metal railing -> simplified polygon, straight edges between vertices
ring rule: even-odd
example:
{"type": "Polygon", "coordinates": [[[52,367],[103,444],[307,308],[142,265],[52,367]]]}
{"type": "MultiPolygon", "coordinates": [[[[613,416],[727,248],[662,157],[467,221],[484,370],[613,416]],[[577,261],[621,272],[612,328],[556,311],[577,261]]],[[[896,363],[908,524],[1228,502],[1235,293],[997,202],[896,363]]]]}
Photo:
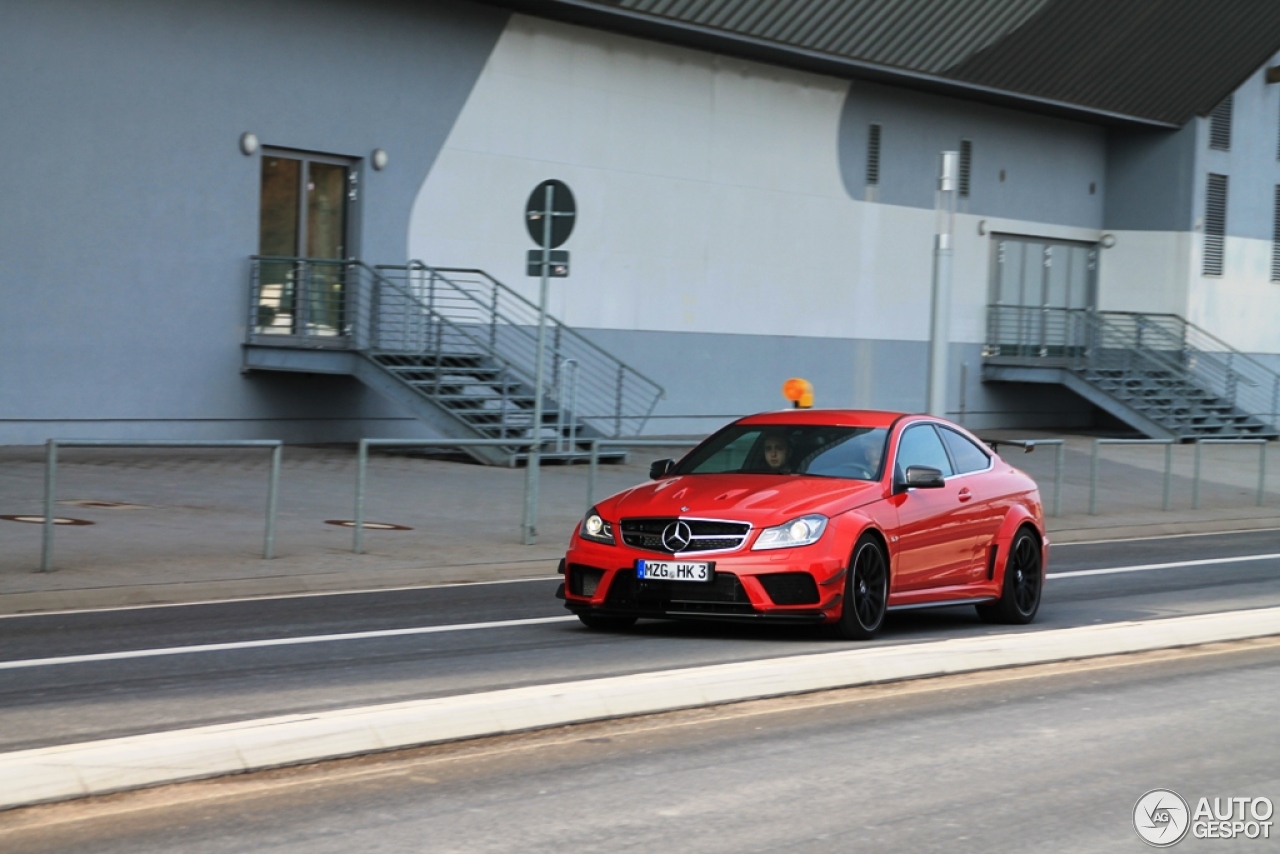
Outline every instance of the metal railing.
{"type": "Polygon", "coordinates": [[[1258,480],[1256,494],[1256,506],[1263,506],[1265,497],[1266,456],[1268,443],[1265,439],[1221,439],[1206,438],[1195,441],[1194,466],[1192,493],[1192,509],[1199,509],[1199,494],[1201,466],[1201,451],[1203,445],[1255,445],[1259,446],[1258,480]]]}
{"type": "Polygon", "coordinates": [[[1182,380],[1275,427],[1280,425],[1280,374],[1177,315],[1056,308],[989,305],[987,355],[1011,358],[1017,361],[1084,369],[1120,368],[1158,373],[1182,380]]]}
{"type": "Polygon", "coordinates": [[[270,448],[272,452],[269,475],[266,514],[266,525],[263,557],[268,560],[274,557],[279,476],[283,443],[277,440],[205,441],[171,440],[136,441],[102,440],[68,440],[48,439],[46,445],[44,509],[41,572],[48,572],[52,566],[53,532],[55,526],[56,480],[58,449],[67,447],[94,448],[270,448]]]}
{"type": "Polygon", "coordinates": [[[1097,515],[1097,507],[1096,503],[1100,447],[1104,445],[1161,445],[1165,446],[1162,510],[1169,511],[1171,507],[1172,448],[1175,442],[1171,439],[1095,439],[1093,444],[1090,465],[1088,515],[1097,515]]]}
{"type": "MultiPolygon", "coordinates": [[[[421,306],[433,317],[444,319],[472,332],[494,356],[522,368],[531,378],[536,369],[538,306],[481,269],[435,268],[415,259],[404,265],[378,265],[377,272],[417,298],[421,306]]],[[[560,398],[561,372],[568,363],[574,364],[577,374],[575,407],[570,410],[577,419],[589,422],[600,434],[616,438],[628,433],[640,433],[665,391],[657,383],[552,316],[547,316],[546,362],[544,395],[565,406],[566,402],[560,398]]]]}

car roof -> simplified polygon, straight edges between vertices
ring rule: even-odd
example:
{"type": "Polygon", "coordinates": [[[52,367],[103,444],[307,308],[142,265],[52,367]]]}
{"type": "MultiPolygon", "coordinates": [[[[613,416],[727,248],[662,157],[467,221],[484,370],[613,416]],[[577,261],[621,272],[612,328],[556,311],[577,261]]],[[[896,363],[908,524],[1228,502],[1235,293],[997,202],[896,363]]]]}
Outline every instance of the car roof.
{"type": "Polygon", "coordinates": [[[736,423],[750,425],[821,425],[859,427],[886,428],[908,413],[890,411],[839,409],[801,409],[793,408],[750,415],[741,419],[736,423]]]}

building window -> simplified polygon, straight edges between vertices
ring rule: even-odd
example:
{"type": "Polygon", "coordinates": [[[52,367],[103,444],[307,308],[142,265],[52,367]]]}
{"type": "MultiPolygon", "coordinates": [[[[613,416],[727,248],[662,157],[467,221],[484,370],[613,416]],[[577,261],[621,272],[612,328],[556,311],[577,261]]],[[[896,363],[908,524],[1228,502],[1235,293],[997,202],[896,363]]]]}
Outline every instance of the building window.
{"type": "Polygon", "coordinates": [[[1229,95],[1210,113],[1209,146],[1212,149],[1227,151],[1231,146],[1231,130],[1234,95],[1229,95]]]}
{"type": "Polygon", "coordinates": [[[878,186],[880,175],[881,137],[881,125],[877,123],[872,123],[869,128],[866,169],[866,185],[871,186],[878,186]]]}
{"type": "Polygon", "coordinates": [[[959,162],[958,191],[960,198],[968,198],[970,194],[972,157],[972,144],[970,140],[965,139],[960,141],[959,162]]]}
{"type": "Polygon", "coordinates": [[[1273,230],[1273,238],[1270,281],[1275,282],[1280,282],[1280,185],[1276,185],[1274,189],[1273,230]]]}
{"type": "Polygon", "coordinates": [[[1211,173],[1207,177],[1204,230],[1203,274],[1210,276],[1221,276],[1223,271],[1228,192],[1228,176],[1211,173]]]}

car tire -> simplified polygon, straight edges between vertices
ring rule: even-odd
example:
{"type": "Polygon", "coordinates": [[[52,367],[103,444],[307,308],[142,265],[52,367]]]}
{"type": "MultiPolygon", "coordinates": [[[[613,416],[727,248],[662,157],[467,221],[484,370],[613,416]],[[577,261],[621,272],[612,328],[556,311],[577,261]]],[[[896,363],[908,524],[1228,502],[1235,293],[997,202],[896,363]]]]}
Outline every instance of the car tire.
{"type": "Polygon", "coordinates": [[[855,546],[847,575],[841,617],[832,627],[833,633],[837,638],[849,640],[872,640],[882,625],[886,614],[889,584],[889,562],[882,545],[873,535],[863,535],[855,546]]]}
{"type": "Polygon", "coordinates": [[[609,616],[580,613],[576,615],[584,626],[591,630],[613,632],[626,630],[635,624],[637,617],[609,616]]]}
{"type": "Polygon", "coordinates": [[[976,605],[978,617],[987,623],[1020,625],[1030,623],[1035,617],[1041,601],[1043,582],[1043,575],[1041,549],[1038,534],[1027,528],[1021,528],[1012,541],[1006,563],[1001,595],[995,602],[976,605]]]}

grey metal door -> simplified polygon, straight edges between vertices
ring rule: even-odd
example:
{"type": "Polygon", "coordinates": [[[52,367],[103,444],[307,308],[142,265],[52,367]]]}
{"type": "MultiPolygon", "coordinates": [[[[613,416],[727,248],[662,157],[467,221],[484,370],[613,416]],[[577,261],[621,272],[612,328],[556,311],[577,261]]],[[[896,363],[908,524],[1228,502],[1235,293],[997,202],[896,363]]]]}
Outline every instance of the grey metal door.
{"type": "Polygon", "coordinates": [[[988,355],[1042,358],[1064,356],[1084,344],[1079,338],[1084,328],[1080,315],[1095,308],[1098,247],[1095,243],[1065,241],[1027,236],[997,234],[992,236],[992,256],[988,330],[988,355]]]}

